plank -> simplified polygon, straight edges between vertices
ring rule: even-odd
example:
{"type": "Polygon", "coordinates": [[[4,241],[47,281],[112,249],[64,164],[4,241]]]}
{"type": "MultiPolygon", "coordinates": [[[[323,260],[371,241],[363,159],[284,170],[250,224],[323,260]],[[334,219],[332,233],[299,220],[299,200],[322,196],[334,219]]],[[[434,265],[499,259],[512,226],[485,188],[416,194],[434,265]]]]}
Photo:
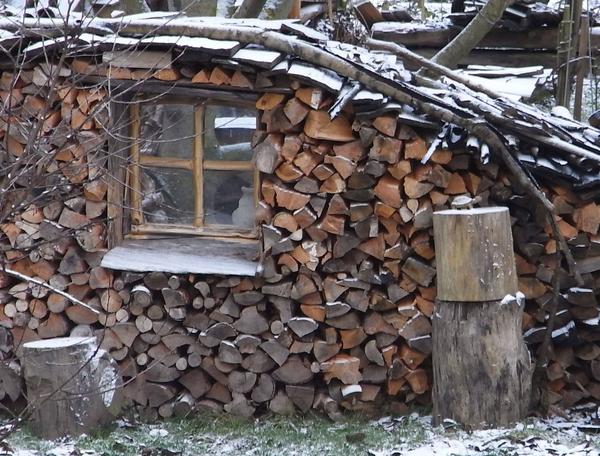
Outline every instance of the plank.
{"type": "Polygon", "coordinates": [[[283,54],[276,51],[273,51],[258,47],[248,46],[245,48],[239,49],[232,57],[234,60],[254,65],[262,68],[271,69],[282,60],[283,54]]]}
{"type": "Polygon", "coordinates": [[[111,64],[118,67],[131,68],[160,69],[167,68],[171,68],[171,51],[147,51],[127,50],[125,51],[116,51],[104,52],[102,55],[102,59],[103,63],[111,64]]]}
{"type": "Polygon", "coordinates": [[[216,40],[200,37],[166,36],[160,35],[158,36],[152,36],[139,40],[139,44],[144,44],[166,46],[174,46],[198,50],[212,54],[231,56],[241,47],[241,43],[236,41],[224,40],[216,40]]]}
{"type": "Polygon", "coordinates": [[[288,75],[310,83],[331,91],[337,92],[342,89],[343,79],[335,73],[333,71],[322,68],[318,68],[311,65],[299,62],[293,62],[288,69],[288,75]]]}

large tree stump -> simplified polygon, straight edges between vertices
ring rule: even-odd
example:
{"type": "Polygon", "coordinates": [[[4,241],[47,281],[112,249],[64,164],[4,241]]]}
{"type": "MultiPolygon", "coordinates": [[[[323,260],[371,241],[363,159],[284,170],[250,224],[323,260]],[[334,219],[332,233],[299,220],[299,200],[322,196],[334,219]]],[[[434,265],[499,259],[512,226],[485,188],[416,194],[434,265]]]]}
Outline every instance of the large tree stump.
{"type": "Polygon", "coordinates": [[[438,296],[433,315],[433,360],[434,382],[433,389],[434,423],[450,418],[470,427],[505,425],[525,417],[529,401],[531,368],[531,359],[522,338],[521,326],[524,302],[523,294],[518,293],[509,213],[507,208],[496,207],[478,209],[442,211],[434,214],[434,233],[436,253],[438,296]]]}
{"type": "Polygon", "coordinates": [[[96,337],[66,337],[29,342],[23,345],[21,360],[27,388],[27,398],[32,411],[31,423],[33,431],[39,436],[50,439],[68,435],[78,435],[111,421],[120,410],[121,402],[120,386],[121,382],[116,365],[106,351],[98,349],[96,337]]]}

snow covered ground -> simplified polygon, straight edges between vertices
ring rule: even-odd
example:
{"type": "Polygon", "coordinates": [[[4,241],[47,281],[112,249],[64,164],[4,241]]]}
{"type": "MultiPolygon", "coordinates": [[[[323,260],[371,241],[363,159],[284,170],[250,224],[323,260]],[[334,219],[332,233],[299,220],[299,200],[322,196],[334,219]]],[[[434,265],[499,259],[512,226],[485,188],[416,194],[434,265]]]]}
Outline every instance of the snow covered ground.
{"type": "Polygon", "coordinates": [[[600,427],[592,433],[584,431],[591,421],[590,414],[574,413],[568,417],[557,417],[547,420],[534,420],[525,424],[520,422],[514,428],[482,430],[468,432],[461,430],[452,431],[429,428],[427,432],[428,436],[425,442],[413,447],[409,445],[378,451],[369,451],[371,456],[426,456],[430,455],[441,456],[501,455],[528,456],[566,455],[573,456],[598,456],[600,448],[600,427]]]}

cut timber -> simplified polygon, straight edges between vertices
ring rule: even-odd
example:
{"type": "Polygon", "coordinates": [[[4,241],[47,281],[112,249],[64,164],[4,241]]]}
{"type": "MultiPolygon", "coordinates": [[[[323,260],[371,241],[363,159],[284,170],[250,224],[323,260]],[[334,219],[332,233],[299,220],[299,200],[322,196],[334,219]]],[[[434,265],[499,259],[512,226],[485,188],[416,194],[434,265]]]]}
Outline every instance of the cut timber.
{"type": "Polygon", "coordinates": [[[296,91],[296,97],[307,105],[314,109],[318,109],[323,99],[323,93],[321,89],[309,87],[304,87],[306,88],[301,88],[296,91]]]}
{"type": "Polygon", "coordinates": [[[488,301],[501,300],[507,294],[515,294],[517,290],[517,277],[513,252],[513,242],[508,207],[491,207],[462,210],[448,210],[436,212],[434,216],[434,236],[436,247],[436,255],[438,299],[444,301],[488,301]]]}
{"type": "Polygon", "coordinates": [[[288,325],[292,330],[298,337],[302,337],[315,331],[318,329],[318,325],[314,319],[303,317],[294,317],[289,320],[288,325]]]}
{"type": "Polygon", "coordinates": [[[328,383],[335,378],[339,379],[343,383],[347,385],[357,384],[362,380],[362,376],[359,370],[360,362],[358,358],[343,354],[339,354],[330,360],[320,364],[320,368],[324,375],[324,380],[328,383]]]}
{"type": "Polygon", "coordinates": [[[254,89],[254,83],[251,78],[248,77],[248,75],[238,70],[236,70],[232,77],[231,84],[232,86],[245,88],[254,89]]]}
{"type": "Polygon", "coordinates": [[[210,78],[208,82],[215,85],[231,85],[231,77],[229,72],[219,67],[215,67],[210,74],[210,78]]]}
{"type": "Polygon", "coordinates": [[[29,404],[32,408],[32,428],[35,433],[47,439],[54,439],[58,437],[87,433],[99,425],[108,423],[120,410],[120,380],[116,365],[104,350],[99,350],[95,338],[73,337],[30,342],[23,345],[22,363],[27,387],[29,404]]]}
{"type": "Polygon", "coordinates": [[[273,109],[277,106],[282,103],[285,97],[283,94],[273,93],[265,93],[257,100],[256,104],[256,108],[262,110],[269,110],[273,109]]]}
{"type": "Polygon", "coordinates": [[[258,170],[264,173],[271,174],[274,172],[281,161],[282,139],[281,135],[275,134],[269,134],[254,150],[254,161],[258,170]]]}
{"type": "Polygon", "coordinates": [[[351,141],[355,139],[350,122],[341,115],[332,120],[327,111],[311,111],[308,115],[304,127],[304,131],[310,138],[342,142],[351,141]]]}
{"type": "Polygon", "coordinates": [[[289,210],[296,210],[301,208],[305,206],[310,201],[310,196],[297,192],[288,189],[277,185],[275,188],[276,197],[278,205],[285,208],[289,210]]]}
{"type": "Polygon", "coordinates": [[[382,22],[385,20],[382,14],[377,7],[376,7],[368,0],[360,0],[354,4],[354,9],[356,13],[357,17],[366,28],[370,29],[373,24],[378,22],[382,22]]]}
{"type": "Polygon", "coordinates": [[[286,104],[284,108],[284,112],[286,116],[292,124],[292,125],[296,125],[303,121],[305,117],[306,117],[310,110],[306,105],[301,102],[296,98],[291,98],[286,104]]]}

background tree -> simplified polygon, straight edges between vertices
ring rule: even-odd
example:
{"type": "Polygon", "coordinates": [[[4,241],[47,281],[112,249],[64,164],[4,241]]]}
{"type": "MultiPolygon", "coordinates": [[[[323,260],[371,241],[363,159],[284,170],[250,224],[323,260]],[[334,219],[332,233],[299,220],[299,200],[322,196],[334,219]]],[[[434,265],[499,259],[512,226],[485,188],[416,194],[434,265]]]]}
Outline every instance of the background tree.
{"type": "Polygon", "coordinates": [[[468,55],[495,25],[502,16],[507,7],[515,0],[488,0],[488,2],[479,10],[475,16],[452,41],[451,41],[434,56],[432,60],[436,63],[451,68],[455,68],[462,59],[468,55]]]}

